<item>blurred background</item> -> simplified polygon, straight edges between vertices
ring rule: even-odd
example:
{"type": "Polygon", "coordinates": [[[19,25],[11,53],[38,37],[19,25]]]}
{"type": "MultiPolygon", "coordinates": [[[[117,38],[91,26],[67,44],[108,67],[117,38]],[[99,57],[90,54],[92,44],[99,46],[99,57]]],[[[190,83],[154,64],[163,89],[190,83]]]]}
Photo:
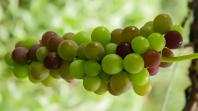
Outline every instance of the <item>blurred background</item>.
{"type": "MultiPolygon", "coordinates": [[[[4,61],[4,56],[7,51],[13,50],[14,45],[17,41],[24,40],[28,38],[34,38],[39,40],[45,31],[52,30],[62,35],[66,32],[91,31],[95,27],[100,25],[105,26],[110,30],[121,27],[124,28],[125,26],[134,25],[140,28],[144,23],[153,19],[157,15],[161,13],[167,13],[171,15],[175,24],[180,24],[186,16],[188,12],[187,4],[188,0],[0,0],[0,110],[3,111],[181,111],[185,104],[185,89],[191,84],[188,75],[188,69],[191,61],[185,61],[176,63],[169,68],[161,69],[159,74],[151,78],[151,82],[153,87],[151,92],[149,95],[142,97],[137,95],[131,90],[117,97],[107,93],[103,95],[97,95],[93,93],[85,91],[81,82],[76,84],[69,84],[63,80],[59,80],[54,87],[46,87],[40,84],[33,84],[27,79],[20,80],[13,76],[12,70],[4,61]]],[[[190,24],[192,18],[190,17],[185,26],[184,44],[188,43],[189,24],[190,24]]],[[[192,53],[192,48],[182,48],[174,51],[177,55],[192,53]]]]}

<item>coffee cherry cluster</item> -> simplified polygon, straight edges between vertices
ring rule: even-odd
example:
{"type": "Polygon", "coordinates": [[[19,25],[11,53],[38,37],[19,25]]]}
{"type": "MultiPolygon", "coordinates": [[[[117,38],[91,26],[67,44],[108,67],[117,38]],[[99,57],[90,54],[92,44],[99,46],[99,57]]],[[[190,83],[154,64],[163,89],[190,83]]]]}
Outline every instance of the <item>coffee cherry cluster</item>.
{"type": "Polygon", "coordinates": [[[182,43],[182,27],[178,25],[173,25],[172,21],[169,15],[165,14],[160,14],[153,19],[155,20],[147,22],[144,26],[139,29],[134,26],[125,27],[124,29],[120,28],[116,29],[111,32],[106,28],[101,26],[94,29],[90,36],[85,32],[79,32],[75,34],[70,32],[65,34],[61,38],[56,32],[50,31],[44,33],[41,40],[30,48],[28,48],[18,43],[12,53],[6,56],[7,63],[13,65],[15,70],[14,71],[15,75],[20,78],[28,77],[32,82],[41,82],[45,85],[50,85],[55,79],[62,78],[70,82],[76,79],[82,79],[84,88],[89,91],[99,94],[104,94],[107,90],[113,95],[120,95],[128,90],[133,89],[137,94],[142,96],[146,94],[152,89],[149,80],[150,76],[156,75],[159,71],[159,67],[168,67],[173,63],[161,62],[161,57],[173,57],[174,55],[171,49],[175,49],[180,47],[182,43]],[[24,73],[28,71],[28,75],[24,73]]]}

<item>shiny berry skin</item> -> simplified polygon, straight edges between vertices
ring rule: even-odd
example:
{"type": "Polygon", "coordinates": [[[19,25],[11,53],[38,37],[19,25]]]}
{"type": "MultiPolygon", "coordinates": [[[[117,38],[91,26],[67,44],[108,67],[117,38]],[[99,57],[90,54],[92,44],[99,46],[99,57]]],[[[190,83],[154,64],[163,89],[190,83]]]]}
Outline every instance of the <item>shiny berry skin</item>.
{"type": "Polygon", "coordinates": [[[131,40],[140,34],[139,29],[137,27],[133,26],[127,26],[129,27],[125,27],[122,31],[122,35],[121,33],[122,37],[122,40],[125,42],[131,42],[131,40]]]}
{"type": "Polygon", "coordinates": [[[179,48],[182,44],[183,41],[182,36],[179,32],[175,31],[168,31],[165,35],[166,43],[166,47],[171,48],[169,49],[174,49],[179,48]]]}
{"type": "Polygon", "coordinates": [[[42,45],[47,46],[50,39],[54,37],[57,37],[58,36],[55,32],[51,31],[47,31],[49,32],[45,32],[42,36],[41,43],[42,45]]]}
{"type": "MultiPolygon", "coordinates": [[[[171,51],[172,50],[168,48],[164,48],[162,51],[162,56],[165,57],[173,57],[174,55],[175,54],[171,51]]],[[[170,66],[174,63],[170,62],[161,62],[160,64],[160,68],[161,67],[165,68],[170,66]]]]}
{"type": "Polygon", "coordinates": [[[47,53],[49,54],[45,57],[44,62],[45,67],[49,69],[56,69],[60,67],[61,65],[61,60],[58,56],[56,52],[49,52],[51,53],[47,53]]]}
{"type": "Polygon", "coordinates": [[[28,49],[23,47],[17,47],[17,49],[16,47],[12,53],[12,58],[15,62],[20,64],[24,64],[28,62],[28,58],[27,53],[28,55],[28,49]]]}
{"type": "Polygon", "coordinates": [[[147,69],[149,73],[150,76],[152,76],[156,75],[159,71],[159,66],[155,66],[157,67],[150,67],[147,69]]]}
{"type": "Polygon", "coordinates": [[[121,56],[123,58],[128,54],[132,52],[131,44],[127,42],[122,42],[124,43],[121,43],[117,46],[116,53],[117,54],[121,56]]]}
{"type": "Polygon", "coordinates": [[[150,50],[146,51],[143,55],[145,68],[154,67],[159,66],[161,58],[161,54],[154,50],[150,50]]]}
{"type": "Polygon", "coordinates": [[[33,61],[36,61],[37,60],[36,55],[36,53],[37,49],[41,47],[41,45],[39,44],[35,44],[37,45],[33,45],[29,50],[28,54],[28,58],[33,61]]]}
{"type": "Polygon", "coordinates": [[[49,39],[48,44],[47,46],[50,51],[56,51],[58,47],[58,45],[65,39],[58,37],[53,37],[49,39]]]}

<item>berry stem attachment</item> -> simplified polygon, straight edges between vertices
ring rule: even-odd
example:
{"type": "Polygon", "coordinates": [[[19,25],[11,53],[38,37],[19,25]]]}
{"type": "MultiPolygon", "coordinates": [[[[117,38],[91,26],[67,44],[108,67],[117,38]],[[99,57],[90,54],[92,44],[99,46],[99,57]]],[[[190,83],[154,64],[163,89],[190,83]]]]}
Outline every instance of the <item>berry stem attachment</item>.
{"type": "Polygon", "coordinates": [[[174,57],[162,57],[161,62],[177,62],[181,61],[194,59],[198,58],[198,53],[196,53],[192,54],[186,55],[174,57]]]}

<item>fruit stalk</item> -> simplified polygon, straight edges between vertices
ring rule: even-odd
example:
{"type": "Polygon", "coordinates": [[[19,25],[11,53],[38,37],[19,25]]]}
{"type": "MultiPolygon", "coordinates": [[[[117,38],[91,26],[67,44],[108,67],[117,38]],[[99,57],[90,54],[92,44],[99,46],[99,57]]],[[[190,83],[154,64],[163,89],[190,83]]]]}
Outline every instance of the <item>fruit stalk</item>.
{"type": "Polygon", "coordinates": [[[192,54],[186,55],[174,57],[162,57],[161,62],[177,62],[186,60],[197,59],[198,57],[198,53],[194,53],[192,54]]]}

